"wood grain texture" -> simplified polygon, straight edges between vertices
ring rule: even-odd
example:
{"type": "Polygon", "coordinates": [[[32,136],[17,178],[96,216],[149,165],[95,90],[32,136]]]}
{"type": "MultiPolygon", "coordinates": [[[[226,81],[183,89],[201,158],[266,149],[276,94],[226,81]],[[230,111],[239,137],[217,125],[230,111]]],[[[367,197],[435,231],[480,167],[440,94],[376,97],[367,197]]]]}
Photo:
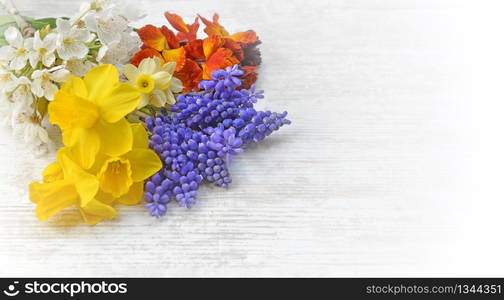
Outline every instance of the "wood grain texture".
{"type": "MultiPolygon", "coordinates": [[[[479,108],[474,92],[476,79],[473,43],[467,9],[457,1],[328,1],[256,1],[150,0],[142,6],[148,12],[147,23],[165,24],[161,11],[170,9],[188,19],[198,13],[206,15],[219,11],[224,26],[233,31],[256,29],[262,41],[263,65],[260,70],[260,87],[266,91],[266,97],[259,107],[279,111],[287,110],[293,123],[235,160],[230,168],[234,182],[228,190],[205,186],[199,192],[199,204],[190,211],[172,206],[166,218],[159,220],[148,217],[142,207],[119,207],[119,218],[93,227],[86,227],[70,210],[47,223],[39,223],[34,216],[34,207],[27,198],[27,183],[40,178],[40,171],[51,158],[33,159],[21,143],[4,128],[0,129],[0,243],[0,276],[425,276],[502,275],[502,264],[497,257],[500,245],[482,247],[459,238],[469,228],[473,229],[486,218],[473,210],[471,192],[480,192],[479,174],[468,172],[482,149],[477,147],[482,131],[461,130],[476,123],[467,122],[479,108]],[[486,257],[484,267],[478,258],[486,257]]],[[[67,15],[78,8],[78,0],[15,0],[23,14],[38,17],[67,15]]]]}

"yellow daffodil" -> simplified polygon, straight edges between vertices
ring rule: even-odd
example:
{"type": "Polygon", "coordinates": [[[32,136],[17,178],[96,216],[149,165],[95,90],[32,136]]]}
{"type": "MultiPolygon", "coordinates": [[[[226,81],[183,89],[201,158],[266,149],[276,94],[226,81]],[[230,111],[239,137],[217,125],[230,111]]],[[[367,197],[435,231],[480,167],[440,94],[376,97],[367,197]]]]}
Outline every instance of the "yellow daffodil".
{"type": "Polygon", "coordinates": [[[89,225],[94,225],[105,219],[111,219],[115,217],[117,211],[111,206],[117,203],[125,205],[137,205],[143,196],[143,181],[157,172],[163,166],[157,154],[148,148],[148,138],[146,130],[139,124],[130,124],[130,129],[133,136],[132,150],[120,156],[108,156],[102,153],[98,154],[94,165],[86,171],[78,164],[74,153],[67,147],[61,148],[57,154],[58,161],[47,166],[43,173],[43,183],[35,182],[30,184],[30,200],[37,204],[36,215],[41,221],[45,221],[67,207],[76,206],[84,219],[89,225]]]}
{"type": "Polygon", "coordinates": [[[179,79],[173,76],[176,66],[176,62],[170,62],[163,64],[157,56],[153,58],[146,58],[141,61],[138,68],[131,64],[126,65],[124,68],[124,72],[129,81],[130,84],[136,87],[142,94],[140,102],[138,106],[139,109],[149,104],[159,107],[163,107],[167,104],[174,104],[176,101],[173,93],[178,93],[182,91],[183,85],[179,79]]]}
{"type": "Polygon", "coordinates": [[[41,221],[45,221],[65,208],[72,206],[77,206],[84,220],[90,225],[94,225],[106,218],[111,219],[117,214],[114,208],[96,199],[97,194],[99,190],[100,183],[97,177],[88,173],[72,160],[71,153],[68,148],[64,147],[59,150],[57,154],[58,161],[47,166],[43,173],[43,183],[34,182],[30,184],[30,197],[31,201],[37,204],[36,211],[36,215],[41,221]]]}
{"type": "Polygon", "coordinates": [[[63,142],[70,150],[75,157],[77,162],[85,169],[89,169],[94,163],[98,151],[110,156],[118,156],[124,154],[132,149],[133,138],[131,128],[124,117],[138,106],[140,99],[140,94],[136,88],[126,83],[119,82],[119,73],[113,65],[99,65],[88,72],[86,76],[82,79],[74,76],[70,78],[54,96],[54,100],[49,105],[48,109],[50,122],[57,125],[63,130],[63,142]]]}
{"type": "Polygon", "coordinates": [[[90,170],[98,178],[100,189],[97,198],[102,201],[108,204],[113,204],[117,202],[124,205],[136,205],[142,199],[144,180],[153,175],[161,169],[162,164],[156,153],[148,148],[148,138],[147,133],[143,126],[139,124],[131,124],[131,128],[133,133],[133,146],[132,150],[120,156],[98,155],[95,164],[90,170]]]}

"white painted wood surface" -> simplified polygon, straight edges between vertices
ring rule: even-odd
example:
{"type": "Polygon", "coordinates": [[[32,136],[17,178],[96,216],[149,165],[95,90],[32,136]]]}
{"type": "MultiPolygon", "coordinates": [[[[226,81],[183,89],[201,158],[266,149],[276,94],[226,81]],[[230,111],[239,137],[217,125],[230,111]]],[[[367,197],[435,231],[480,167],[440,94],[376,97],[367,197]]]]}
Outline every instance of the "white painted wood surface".
{"type": "MultiPolygon", "coordinates": [[[[43,167],[51,158],[33,159],[22,144],[3,127],[0,131],[0,276],[504,276],[501,235],[502,198],[496,197],[503,172],[491,173],[498,164],[495,145],[504,136],[490,133],[490,122],[503,111],[496,94],[502,85],[502,72],[488,73],[501,61],[502,27],[494,1],[423,1],[383,0],[261,1],[145,0],[142,7],[148,14],[145,23],[166,24],[161,12],[165,10],[176,12],[186,18],[220,12],[222,24],[231,31],[255,29],[262,40],[263,66],[260,71],[260,87],[267,92],[261,107],[277,111],[288,110],[293,123],[237,159],[231,167],[234,182],[228,190],[205,186],[199,192],[199,204],[190,211],[173,206],[165,219],[149,218],[142,207],[120,207],[118,219],[92,227],[86,226],[70,211],[47,223],[41,223],[34,217],[34,207],[27,197],[27,184],[39,178],[43,167]]],[[[15,0],[23,14],[36,17],[71,15],[78,8],[79,0],[15,0]]]]}

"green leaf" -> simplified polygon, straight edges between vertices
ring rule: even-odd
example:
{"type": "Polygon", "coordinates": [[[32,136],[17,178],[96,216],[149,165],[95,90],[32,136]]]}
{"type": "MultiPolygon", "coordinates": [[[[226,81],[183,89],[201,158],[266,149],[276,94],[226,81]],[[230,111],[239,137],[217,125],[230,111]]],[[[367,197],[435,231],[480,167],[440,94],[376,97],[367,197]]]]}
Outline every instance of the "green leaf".
{"type": "Polygon", "coordinates": [[[50,25],[52,29],[56,27],[56,18],[44,18],[42,19],[36,19],[28,20],[26,21],[36,29],[39,30],[44,28],[48,25],[50,25]]]}

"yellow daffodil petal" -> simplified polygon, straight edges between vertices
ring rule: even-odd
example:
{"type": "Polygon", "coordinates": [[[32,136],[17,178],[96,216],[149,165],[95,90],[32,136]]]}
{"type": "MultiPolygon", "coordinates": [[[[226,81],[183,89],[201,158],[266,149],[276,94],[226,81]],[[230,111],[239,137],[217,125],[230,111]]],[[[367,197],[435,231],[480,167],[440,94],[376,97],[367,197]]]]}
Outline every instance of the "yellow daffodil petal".
{"type": "Polygon", "coordinates": [[[141,182],[137,182],[132,185],[129,190],[128,193],[118,198],[117,201],[120,204],[129,206],[136,205],[141,201],[143,194],[144,188],[143,190],[144,185],[143,181],[141,182]]]}
{"type": "Polygon", "coordinates": [[[117,69],[112,65],[108,64],[104,64],[95,67],[88,72],[83,79],[88,91],[88,99],[95,102],[99,99],[105,98],[115,86],[119,81],[119,73],[117,69]]]}
{"type": "Polygon", "coordinates": [[[101,190],[99,190],[96,196],[96,199],[101,202],[108,205],[113,205],[115,202],[117,198],[114,198],[112,195],[101,190]]]}
{"type": "Polygon", "coordinates": [[[80,212],[85,221],[90,225],[95,225],[104,219],[113,219],[116,215],[116,210],[112,207],[97,200],[93,199],[94,200],[90,201],[84,206],[80,208],[80,212]]]}
{"type": "Polygon", "coordinates": [[[133,182],[137,182],[142,181],[153,175],[161,169],[162,165],[161,161],[158,155],[153,151],[149,149],[142,149],[136,148],[123,156],[128,159],[131,165],[133,182]]]}
{"type": "Polygon", "coordinates": [[[30,201],[34,203],[38,203],[43,199],[41,194],[40,192],[40,188],[42,185],[41,183],[37,182],[31,182],[33,183],[29,184],[29,197],[30,201]]]}
{"type": "Polygon", "coordinates": [[[77,96],[81,98],[87,99],[88,95],[87,89],[86,86],[84,82],[81,78],[71,75],[69,79],[62,85],[61,90],[69,94],[72,94],[77,96]]]}
{"type": "Polygon", "coordinates": [[[97,153],[94,163],[92,167],[88,169],[85,171],[91,174],[97,174],[101,168],[103,164],[109,157],[109,156],[105,154],[100,151],[100,152],[97,153]]]}
{"type": "Polygon", "coordinates": [[[74,170],[75,182],[75,187],[80,197],[81,205],[85,205],[94,198],[99,188],[99,182],[96,177],[92,175],[81,170],[74,170]]]}
{"type": "Polygon", "coordinates": [[[61,163],[61,165],[65,172],[65,178],[72,181],[78,194],[80,198],[80,204],[85,205],[94,198],[98,191],[99,185],[98,179],[94,176],[88,173],[77,163],[73,154],[72,149],[66,148],[61,148],[57,154],[58,159],[61,163]]]}
{"type": "Polygon", "coordinates": [[[60,89],[55,95],[53,101],[49,103],[48,108],[50,122],[59,126],[63,130],[78,128],[90,128],[95,124],[99,117],[98,107],[90,101],[72,94],[70,94],[60,89]]]}
{"type": "Polygon", "coordinates": [[[138,105],[140,101],[140,92],[134,87],[129,84],[125,83],[117,83],[110,92],[110,93],[96,100],[97,105],[100,107],[101,117],[108,122],[113,123],[118,121],[129,113],[133,111],[138,105]]]}
{"type": "Polygon", "coordinates": [[[70,129],[62,132],[62,141],[65,146],[70,147],[74,146],[78,141],[79,140],[79,136],[84,129],[70,129]]]}
{"type": "Polygon", "coordinates": [[[155,88],[161,90],[165,90],[169,88],[171,83],[172,75],[171,74],[167,72],[161,71],[162,72],[158,72],[152,75],[153,80],[154,78],[155,88]]]}
{"type": "Polygon", "coordinates": [[[149,139],[148,136],[147,132],[144,127],[143,125],[136,123],[130,125],[132,130],[133,138],[133,144],[132,148],[148,148],[149,139]]]}
{"type": "Polygon", "coordinates": [[[47,183],[52,182],[58,180],[62,180],[63,178],[63,171],[59,162],[53,162],[46,167],[42,174],[44,184],[45,183],[47,183]]]}
{"type": "Polygon", "coordinates": [[[126,159],[116,157],[112,157],[107,160],[103,165],[101,169],[97,175],[100,183],[100,187],[102,191],[112,194],[113,197],[117,198],[121,196],[126,194],[133,183],[132,176],[132,170],[130,162],[126,159]]]}
{"type": "Polygon", "coordinates": [[[84,169],[88,169],[92,167],[94,163],[97,154],[100,150],[103,140],[100,140],[99,132],[95,129],[85,129],[80,128],[69,131],[63,132],[63,143],[68,147],[72,157],[74,157],[74,160],[84,169]]]}
{"type": "Polygon", "coordinates": [[[66,180],[59,180],[49,183],[45,183],[41,184],[36,182],[30,184],[30,197],[31,201],[37,203],[36,210],[36,215],[39,220],[45,221],[67,207],[77,204],[78,200],[78,195],[76,189],[70,181],[66,180]]]}
{"type": "Polygon", "coordinates": [[[131,127],[126,119],[122,119],[115,123],[110,123],[103,121],[99,122],[97,126],[97,132],[99,132],[101,142],[101,146],[100,151],[107,155],[112,156],[119,156],[131,150],[133,143],[133,137],[131,127]]]}

